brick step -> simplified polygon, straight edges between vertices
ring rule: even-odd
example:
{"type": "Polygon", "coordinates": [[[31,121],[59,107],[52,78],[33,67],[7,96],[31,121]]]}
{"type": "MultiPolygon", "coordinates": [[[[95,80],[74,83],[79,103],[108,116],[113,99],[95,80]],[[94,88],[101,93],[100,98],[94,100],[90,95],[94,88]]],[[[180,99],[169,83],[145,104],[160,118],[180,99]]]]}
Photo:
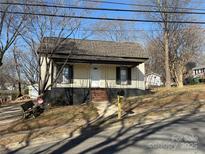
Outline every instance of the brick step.
{"type": "Polygon", "coordinates": [[[107,94],[92,94],[92,96],[97,96],[95,97],[102,96],[107,96],[107,94]]]}
{"type": "Polygon", "coordinates": [[[105,92],[91,92],[94,94],[108,94],[105,92]]]}
{"type": "Polygon", "coordinates": [[[92,100],[94,101],[101,101],[108,100],[108,98],[106,90],[102,89],[94,89],[92,90],[91,91],[92,100]]]}

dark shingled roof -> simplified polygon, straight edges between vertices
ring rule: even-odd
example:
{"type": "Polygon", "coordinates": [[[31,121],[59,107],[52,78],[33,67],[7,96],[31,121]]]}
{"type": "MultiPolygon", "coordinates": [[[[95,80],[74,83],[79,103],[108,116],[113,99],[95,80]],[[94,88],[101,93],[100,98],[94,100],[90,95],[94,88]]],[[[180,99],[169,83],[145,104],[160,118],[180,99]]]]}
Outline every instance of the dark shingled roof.
{"type": "MultiPolygon", "coordinates": [[[[81,55],[100,56],[113,57],[142,58],[148,58],[148,56],[144,49],[138,44],[137,43],[123,42],[102,41],[96,40],[89,40],[71,39],[67,38],[63,42],[54,53],[55,54],[68,54],[72,53],[72,55],[81,55]]],[[[38,53],[47,53],[51,52],[51,49],[54,48],[57,41],[57,38],[50,38],[46,37],[48,38],[44,38],[42,42],[38,51],[38,53]]]]}
{"type": "Polygon", "coordinates": [[[63,43],[61,37],[60,41],[56,38],[44,38],[38,50],[39,55],[40,54],[48,54],[55,62],[59,63],[66,59],[67,59],[67,62],[76,63],[87,63],[114,64],[133,65],[137,65],[144,62],[144,61],[148,59],[148,57],[145,51],[139,44],[135,43],[121,42],[122,43],[116,42],[107,41],[91,40],[69,39],[64,39],[63,43]],[[61,42],[61,45],[56,45],[60,43],[57,42],[61,42]]]}

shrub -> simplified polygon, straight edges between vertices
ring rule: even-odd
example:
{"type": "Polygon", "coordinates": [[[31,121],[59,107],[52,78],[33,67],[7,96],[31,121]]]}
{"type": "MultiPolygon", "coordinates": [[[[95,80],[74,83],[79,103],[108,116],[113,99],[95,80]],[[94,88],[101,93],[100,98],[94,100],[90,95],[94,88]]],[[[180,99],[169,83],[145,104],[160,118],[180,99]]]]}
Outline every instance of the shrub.
{"type": "Polygon", "coordinates": [[[196,77],[198,78],[194,78],[190,77],[186,79],[185,78],[184,84],[191,84],[189,85],[199,84],[200,82],[200,78],[196,77]]]}
{"type": "Polygon", "coordinates": [[[2,90],[0,90],[0,98],[7,100],[10,100],[10,98],[13,100],[17,98],[18,94],[19,94],[18,91],[2,90]]]}
{"type": "Polygon", "coordinates": [[[200,78],[198,77],[194,78],[193,79],[193,84],[199,84],[200,82],[200,78]]]}
{"type": "Polygon", "coordinates": [[[14,92],[10,95],[12,96],[12,100],[14,100],[18,97],[19,93],[18,92],[14,92]]]}
{"type": "Polygon", "coordinates": [[[199,79],[200,84],[201,83],[205,83],[205,79],[199,79]]]}
{"type": "Polygon", "coordinates": [[[29,89],[27,88],[25,89],[24,90],[24,94],[28,94],[27,95],[29,94],[29,89]]]}

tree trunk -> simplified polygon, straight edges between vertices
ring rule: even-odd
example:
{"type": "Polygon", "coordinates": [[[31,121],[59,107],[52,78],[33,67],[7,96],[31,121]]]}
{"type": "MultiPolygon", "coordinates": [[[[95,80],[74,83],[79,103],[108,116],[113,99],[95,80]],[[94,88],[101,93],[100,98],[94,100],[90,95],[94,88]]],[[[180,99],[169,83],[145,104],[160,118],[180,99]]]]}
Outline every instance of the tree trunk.
{"type": "Polygon", "coordinates": [[[3,64],[2,62],[3,58],[3,54],[1,50],[0,51],[0,68],[3,64]]]}
{"type": "Polygon", "coordinates": [[[19,63],[18,62],[17,55],[15,49],[16,51],[16,47],[14,43],[13,55],[14,57],[16,71],[18,76],[18,85],[19,93],[18,97],[21,97],[22,95],[21,81],[21,74],[19,73],[21,73],[20,70],[19,63]]]}
{"type": "Polygon", "coordinates": [[[181,88],[182,86],[183,88],[183,81],[182,77],[183,79],[182,75],[179,75],[178,84],[177,82],[177,87],[181,88]]]}
{"type": "Polygon", "coordinates": [[[170,88],[171,86],[171,78],[169,64],[169,49],[168,42],[169,44],[168,39],[168,32],[165,27],[164,37],[164,41],[165,51],[165,70],[166,80],[165,84],[167,88],[170,88]]]}
{"type": "MultiPolygon", "coordinates": [[[[168,88],[172,87],[171,86],[171,77],[170,73],[169,58],[169,38],[168,23],[168,14],[166,13],[164,13],[164,36],[163,40],[164,38],[164,42],[165,58],[165,71],[166,79],[165,86],[168,88]]],[[[164,6],[163,10],[166,11],[167,11],[167,0],[165,0],[164,3],[162,2],[164,6]]],[[[158,0],[159,5],[160,4],[160,0],[158,0]]]]}
{"type": "Polygon", "coordinates": [[[19,80],[18,82],[19,93],[18,97],[21,97],[22,96],[22,92],[21,83],[19,80]]]}
{"type": "Polygon", "coordinates": [[[183,88],[183,68],[179,67],[178,68],[176,71],[176,77],[177,87],[181,88],[182,86],[183,88]]]}

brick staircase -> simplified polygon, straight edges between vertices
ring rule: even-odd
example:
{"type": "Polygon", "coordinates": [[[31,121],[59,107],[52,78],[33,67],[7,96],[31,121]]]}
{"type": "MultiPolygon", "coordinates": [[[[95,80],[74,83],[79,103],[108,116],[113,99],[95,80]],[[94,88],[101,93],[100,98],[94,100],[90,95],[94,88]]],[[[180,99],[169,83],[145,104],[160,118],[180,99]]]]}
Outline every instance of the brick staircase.
{"type": "Polygon", "coordinates": [[[94,88],[96,89],[91,89],[91,93],[92,101],[107,101],[108,99],[107,93],[106,89],[98,88],[94,88]]]}

